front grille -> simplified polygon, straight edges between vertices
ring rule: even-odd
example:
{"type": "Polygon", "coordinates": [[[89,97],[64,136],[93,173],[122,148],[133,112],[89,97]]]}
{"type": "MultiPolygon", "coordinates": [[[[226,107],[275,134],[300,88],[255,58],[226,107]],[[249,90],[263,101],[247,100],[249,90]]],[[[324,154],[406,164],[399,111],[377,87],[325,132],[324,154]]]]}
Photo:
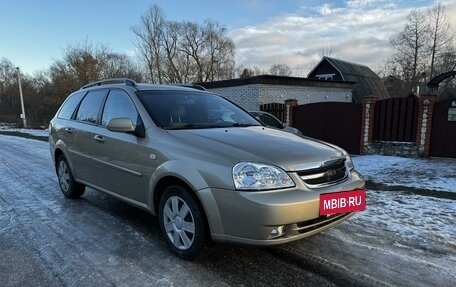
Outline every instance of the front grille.
{"type": "Polygon", "coordinates": [[[340,214],[335,214],[328,216],[321,216],[315,219],[305,221],[297,223],[297,231],[300,235],[301,234],[307,233],[317,229],[328,225],[334,222],[342,219],[350,215],[352,213],[344,213],[340,214]]]}
{"type": "Polygon", "coordinates": [[[345,159],[340,159],[324,164],[323,163],[320,167],[299,171],[297,173],[306,184],[312,187],[316,187],[329,185],[337,183],[346,179],[348,175],[345,164],[345,159]]]}

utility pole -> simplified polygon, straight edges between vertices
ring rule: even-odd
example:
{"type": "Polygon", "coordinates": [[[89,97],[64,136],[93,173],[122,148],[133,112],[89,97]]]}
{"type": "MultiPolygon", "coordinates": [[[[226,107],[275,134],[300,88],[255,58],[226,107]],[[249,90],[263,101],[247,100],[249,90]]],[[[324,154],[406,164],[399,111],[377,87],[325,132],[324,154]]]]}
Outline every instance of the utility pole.
{"type": "Polygon", "coordinates": [[[22,112],[21,117],[23,120],[23,127],[26,128],[27,128],[26,118],[25,111],[24,103],[23,98],[22,88],[21,84],[20,69],[19,67],[16,67],[17,71],[18,82],[20,95],[21,106],[22,112]]]}

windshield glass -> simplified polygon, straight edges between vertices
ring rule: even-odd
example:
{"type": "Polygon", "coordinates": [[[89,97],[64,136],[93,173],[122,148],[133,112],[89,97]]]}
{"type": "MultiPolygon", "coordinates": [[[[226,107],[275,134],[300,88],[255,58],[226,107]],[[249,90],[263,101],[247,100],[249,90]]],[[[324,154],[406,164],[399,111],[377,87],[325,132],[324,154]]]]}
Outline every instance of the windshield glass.
{"type": "Polygon", "coordinates": [[[213,94],[195,91],[178,91],[145,90],[135,92],[158,127],[159,126],[165,129],[186,129],[207,128],[230,127],[235,127],[256,126],[261,125],[256,119],[235,105],[223,98],[213,94]]]}

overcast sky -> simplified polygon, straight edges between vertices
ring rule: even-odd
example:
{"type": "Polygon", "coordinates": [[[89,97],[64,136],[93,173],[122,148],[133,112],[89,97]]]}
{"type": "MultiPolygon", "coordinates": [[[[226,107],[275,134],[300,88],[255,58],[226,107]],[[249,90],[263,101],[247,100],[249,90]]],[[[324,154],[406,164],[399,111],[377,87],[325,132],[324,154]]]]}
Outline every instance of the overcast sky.
{"type": "MultiPolygon", "coordinates": [[[[403,1],[379,0],[322,1],[312,0],[168,0],[156,1],[134,0],[127,1],[105,0],[42,0],[38,1],[26,0],[0,0],[0,58],[6,57],[25,72],[30,74],[48,68],[53,61],[62,57],[62,50],[69,45],[87,41],[108,45],[114,52],[125,53],[135,58],[134,36],[129,28],[138,22],[140,16],[151,4],[156,3],[164,9],[168,20],[201,22],[209,18],[217,21],[226,26],[236,46],[236,64],[251,67],[255,65],[265,69],[275,63],[284,63],[290,66],[297,75],[306,76],[312,66],[318,62],[323,50],[331,50],[334,57],[367,65],[375,70],[388,56],[390,51],[389,39],[403,29],[407,16],[412,9],[426,9],[435,5],[437,1],[431,0],[407,0],[403,1]]],[[[454,29],[456,29],[456,0],[445,0],[446,11],[454,29]]]]}

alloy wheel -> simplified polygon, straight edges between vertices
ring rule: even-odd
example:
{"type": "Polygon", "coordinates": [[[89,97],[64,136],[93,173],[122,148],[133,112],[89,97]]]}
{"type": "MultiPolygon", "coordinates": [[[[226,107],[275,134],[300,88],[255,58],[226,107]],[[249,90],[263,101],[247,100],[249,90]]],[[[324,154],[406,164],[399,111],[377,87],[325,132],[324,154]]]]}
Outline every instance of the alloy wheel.
{"type": "Polygon", "coordinates": [[[70,184],[70,179],[69,170],[67,165],[65,161],[61,160],[63,161],[60,161],[58,169],[58,174],[59,184],[63,191],[67,192],[69,190],[70,184]]]}
{"type": "Polygon", "coordinates": [[[171,196],[165,203],[163,211],[163,222],[166,233],[169,239],[173,245],[177,248],[181,250],[185,250],[189,249],[192,245],[195,238],[195,222],[194,217],[188,205],[184,200],[177,196],[171,196]]]}

